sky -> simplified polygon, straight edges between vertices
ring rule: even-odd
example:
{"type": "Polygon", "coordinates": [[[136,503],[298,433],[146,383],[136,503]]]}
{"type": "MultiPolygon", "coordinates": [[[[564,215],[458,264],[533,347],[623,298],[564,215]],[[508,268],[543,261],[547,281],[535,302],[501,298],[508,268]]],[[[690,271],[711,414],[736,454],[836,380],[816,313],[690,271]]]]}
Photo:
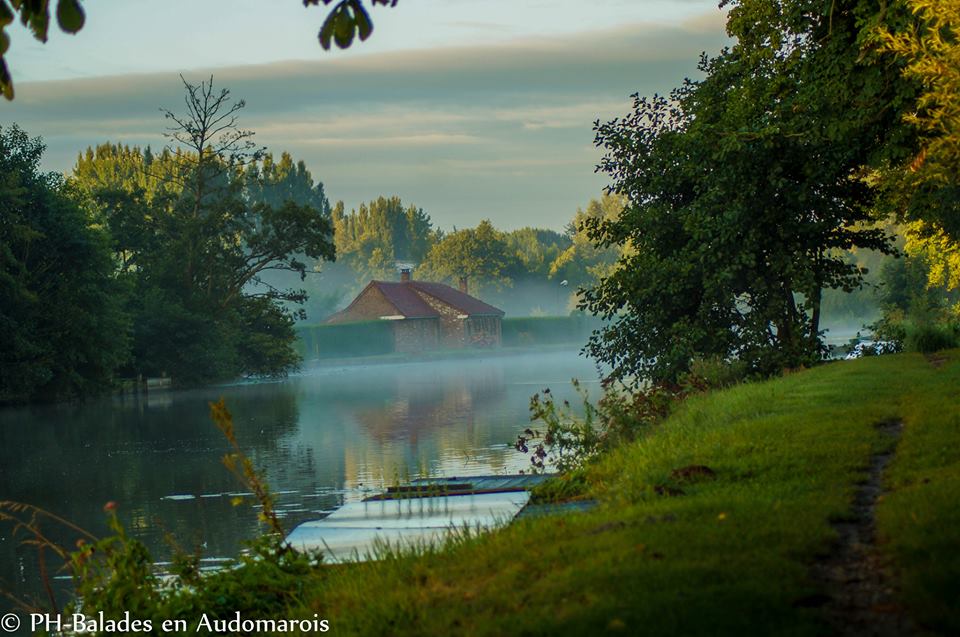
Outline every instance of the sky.
{"type": "Polygon", "coordinates": [[[420,205],[440,228],[471,227],[486,218],[505,230],[529,225],[560,229],[609,182],[594,170],[602,152],[593,146],[593,122],[627,114],[634,94],[665,93],[695,73],[700,51],[714,53],[727,43],[717,0],[400,0],[395,8],[371,7],[374,35],[346,51],[324,52],[315,39],[327,9],[304,6],[299,0],[99,0],[84,3],[88,23],[75,37],[53,30],[47,44],[40,44],[18,27],[6,58],[16,85],[16,101],[0,104],[0,127],[14,122],[47,143],[44,169],[70,172],[79,151],[105,141],[158,148],[166,144],[161,106],[177,112],[183,106],[180,74],[193,83],[210,78],[246,103],[240,125],[256,132],[256,141],[277,154],[286,150],[305,163],[333,201],[343,200],[349,209],[380,195],[399,195],[406,204],[420,205]]]}

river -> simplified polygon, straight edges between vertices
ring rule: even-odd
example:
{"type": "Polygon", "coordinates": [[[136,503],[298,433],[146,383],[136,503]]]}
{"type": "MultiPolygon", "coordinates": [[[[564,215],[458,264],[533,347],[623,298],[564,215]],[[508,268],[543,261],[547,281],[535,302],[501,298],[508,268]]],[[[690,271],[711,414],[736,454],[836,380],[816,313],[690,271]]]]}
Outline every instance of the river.
{"type": "MultiPolygon", "coordinates": [[[[113,500],[130,534],[144,542],[159,562],[169,558],[168,532],[188,551],[200,547],[208,565],[238,554],[244,541],[258,534],[257,510],[249,497],[238,507],[230,501],[245,489],[220,463],[228,445],[209,419],[208,402],[223,397],[234,416],[237,438],[244,451],[263,470],[278,499],[280,515],[288,529],[399,480],[418,477],[513,473],[528,467],[529,460],[514,450],[511,443],[528,423],[529,396],[548,386],[560,398],[576,399],[569,379],[578,378],[594,399],[600,393],[595,365],[572,350],[402,364],[316,366],[280,382],[247,383],[185,391],[157,391],[145,397],[114,397],[79,404],[0,409],[0,499],[35,504],[98,534],[105,533],[103,504],[113,500]]],[[[22,545],[23,535],[12,537],[11,526],[0,521],[0,587],[19,595],[40,593],[36,549],[22,545]]],[[[71,546],[77,536],[46,523],[44,529],[71,546]]]]}

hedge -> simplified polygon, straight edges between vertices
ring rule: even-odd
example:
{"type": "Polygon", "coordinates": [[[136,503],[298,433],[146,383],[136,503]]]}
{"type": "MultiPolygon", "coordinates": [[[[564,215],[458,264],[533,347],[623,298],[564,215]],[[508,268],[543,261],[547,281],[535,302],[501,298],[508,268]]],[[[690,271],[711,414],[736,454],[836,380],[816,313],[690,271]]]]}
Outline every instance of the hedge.
{"type": "Polygon", "coordinates": [[[319,358],[340,358],[389,354],[394,351],[393,325],[391,321],[377,320],[373,321],[327,325],[323,324],[300,326],[296,327],[298,336],[297,347],[299,353],[307,360],[319,358]]]}
{"type": "Polygon", "coordinates": [[[504,346],[526,346],[568,343],[585,344],[592,331],[600,327],[601,321],[593,317],[584,315],[575,315],[563,317],[530,317],[504,318],[502,322],[502,342],[504,346]]]}

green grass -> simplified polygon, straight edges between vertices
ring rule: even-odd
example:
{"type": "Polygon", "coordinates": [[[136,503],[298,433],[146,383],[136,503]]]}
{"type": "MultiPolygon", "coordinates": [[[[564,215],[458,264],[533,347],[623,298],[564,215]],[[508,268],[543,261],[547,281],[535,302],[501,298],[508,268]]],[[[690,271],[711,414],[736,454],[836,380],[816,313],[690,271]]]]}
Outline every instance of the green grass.
{"type": "Polygon", "coordinates": [[[422,551],[417,555],[391,555],[379,562],[326,568],[304,583],[310,607],[297,610],[304,615],[321,614],[340,635],[472,634],[819,635],[828,630],[819,611],[795,603],[817,591],[809,567],[837,538],[829,522],[849,516],[852,494],[865,476],[872,454],[892,444],[873,425],[895,417],[906,423],[898,451],[885,477],[892,491],[881,500],[877,511],[881,548],[893,561],[903,588],[903,604],[926,626],[946,634],[960,632],[956,611],[960,584],[960,367],[955,352],[937,368],[921,355],[886,356],[833,364],[763,383],[743,385],[687,401],[669,420],[644,439],[608,454],[586,472],[587,489],[602,504],[589,512],[523,520],[499,532],[455,541],[443,549],[422,551]],[[691,464],[708,465],[717,478],[684,483],[670,479],[671,470],[691,464]],[[668,485],[685,491],[678,498],[655,495],[654,485],[668,485]]]}
{"type": "Polygon", "coordinates": [[[903,590],[903,601],[925,624],[948,634],[960,634],[960,495],[960,368],[960,354],[956,350],[935,356],[944,358],[937,373],[929,373],[927,381],[906,391],[901,407],[906,426],[894,463],[888,475],[889,493],[885,494],[878,508],[877,515],[884,551],[895,559],[903,590]]]}

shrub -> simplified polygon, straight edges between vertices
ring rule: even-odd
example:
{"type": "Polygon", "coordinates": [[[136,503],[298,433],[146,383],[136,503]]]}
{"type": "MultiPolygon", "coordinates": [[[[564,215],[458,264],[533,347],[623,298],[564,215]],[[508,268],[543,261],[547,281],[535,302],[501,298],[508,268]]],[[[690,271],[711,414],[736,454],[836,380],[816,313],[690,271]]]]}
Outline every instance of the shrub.
{"type": "Polygon", "coordinates": [[[532,471],[542,471],[550,465],[562,474],[578,472],[599,453],[634,439],[667,417],[676,404],[692,394],[701,392],[709,388],[708,383],[692,374],[675,384],[663,383],[630,393],[607,386],[605,395],[595,405],[590,402],[576,380],[572,381],[583,401],[584,417],[573,415],[570,403],[566,400],[558,406],[550,390],[546,389],[530,398],[531,421],[540,421],[545,427],[544,431],[528,428],[518,437],[514,445],[518,451],[530,454],[532,471]]]}
{"type": "Polygon", "coordinates": [[[731,361],[716,356],[707,358],[698,358],[691,362],[690,375],[700,379],[711,388],[721,388],[736,384],[744,380],[747,375],[747,366],[743,361],[735,360],[731,361]]]}
{"type": "Polygon", "coordinates": [[[907,331],[905,345],[908,351],[924,353],[930,353],[945,349],[958,347],[960,340],[955,326],[947,324],[934,324],[926,323],[910,327],[907,331]]]}
{"type": "Polygon", "coordinates": [[[902,344],[905,342],[907,335],[906,325],[903,313],[899,311],[892,311],[884,314],[882,318],[874,323],[867,326],[876,340],[902,344]]]}
{"type": "Polygon", "coordinates": [[[521,317],[503,318],[502,323],[502,343],[506,346],[524,346],[569,343],[583,344],[587,341],[592,331],[600,326],[600,321],[592,317],[581,315],[574,315],[565,317],[521,317]]]}

